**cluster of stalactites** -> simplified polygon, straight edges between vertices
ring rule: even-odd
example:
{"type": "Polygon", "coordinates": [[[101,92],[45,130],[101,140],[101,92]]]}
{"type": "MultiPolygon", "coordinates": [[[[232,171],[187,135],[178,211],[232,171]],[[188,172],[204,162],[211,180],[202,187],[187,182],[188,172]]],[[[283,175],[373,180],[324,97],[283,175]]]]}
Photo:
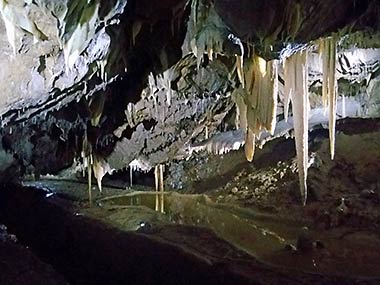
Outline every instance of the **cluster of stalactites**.
{"type": "MultiPolygon", "coordinates": [[[[307,51],[302,51],[291,56],[284,61],[284,115],[286,122],[288,118],[289,104],[291,99],[292,107],[297,157],[297,161],[299,172],[300,189],[303,202],[304,205],[307,199],[307,185],[308,153],[308,112],[309,108],[308,95],[308,78],[307,51]]],[[[323,77],[322,94],[322,98],[323,106],[329,109],[329,126],[330,148],[331,159],[334,159],[335,147],[336,102],[337,98],[336,63],[336,39],[333,37],[319,40],[319,53],[322,60],[323,77]]]]}
{"type": "Polygon", "coordinates": [[[94,154],[92,150],[92,146],[90,142],[89,143],[86,132],[83,138],[81,156],[83,160],[83,166],[82,168],[83,172],[83,176],[85,176],[85,172],[87,168],[88,186],[89,203],[92,204],[92,196],[91,192],[92,188],[92,184],[91,180],[92,176],[92,171],[97,181],[98,187],[100,192],[102,192],[102,179],[107,173],[112,174],[113,170],[107,162],[107,161],[98,155],[94,154]]]}
{"type": "Polygon", "coordinates": [[[187,31],[185,40],[182,48],[184,56],[185,55],[192,52],[197,59],[197,63],[198,69],[203,59],[205,53],[211,61],[219,54],[223,52],[223,43],[226,39],[226,33],[227,29],[222,20],[214,8],[214,6],[207,1],[203,0],[191,0],[191,11],[189,20],[187,24],[187,31]]]}
{"type": "Polygon", "coordinates": [[[321,39],[319,41],[319,54],[322,61],[323,76],[322,91],[322,100],[324,108],[329,109],[329,129],[330,147],[330,151],[331,159],[334,159],[335,149],[335,136],[336,114],[337,91],[336,68],[336,40],[333,36],[329,38],[321,39]]]}
{"type": "Polygon", "coordinates": [[[273,134],[276,123],[276,115],[278,91],[278,65],[276,60],[271,61],[267,61],[256,55],[252,55],[245,63],[244,73],[238,69],[239,78],[245,78],[241,88],[236,90],[233,95],[234,100],[237,106],[238,123],[240,128],[246,129],[245,148],[246,157],[248,161],[252,161],[254,155],[256,138],[260,133],[264,129],[273,134]]]}
{"type": "Polygon", "coordinates": [[[292,105],[295,138],[300,189],[303,204],[306,204],[307,196],[307,181],[308,159],[308,112],[309,108],[308,89],[308,79],[307,50],[295,54],[286,59],[284,63],[284,79],[285,85],[284,91],[285,119],[287,120],[288,114],[287,116],[289,102],[291,99],[292,105]]]}

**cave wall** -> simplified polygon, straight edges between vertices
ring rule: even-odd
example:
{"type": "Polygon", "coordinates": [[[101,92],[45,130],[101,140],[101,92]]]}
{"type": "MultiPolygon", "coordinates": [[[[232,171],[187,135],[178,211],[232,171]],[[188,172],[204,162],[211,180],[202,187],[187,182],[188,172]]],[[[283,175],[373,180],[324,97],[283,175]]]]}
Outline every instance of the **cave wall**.
{"type": "MultiPolygon", "coordinates": [[[[107,159],[112,168],[121,169],[129,166],[146,170],[157,164],[190,156],[196,145],[210,136],[235,128],[235,112],[230,94],[241,84],[236,73],[236,56],[248,57],[253,50],[267,59],[280,58],[312,44],[314,40],[334,34],[341,36],[338,64],[339,87],[344,93],[348,90],[355,104],[366,104],[366,110],[360,116],[378,116],[378,107],[379,41],[379,3],[375,1],[301,1],[285,0],[257,1],[240,0],[148,1],[77,1],[55,2],[41,0],[26,4],[22,1],[13,0],[1,7],[0,36],[0,50],[4,56],[0,60],[3,67],[0,73],[0,107],[2,148],[4,153],[4,165],[8,165],[9,157],[13,157],[21,172],[54,173],[70,166],[75,158],[81,160],[84,140],[88,140],[95,155],[107,159]],[[361,57],[351,49],[365,46],[361,57]],[[5,26],[10,15],[16,15],[16,20],[5,26]],[[21,20],[29,22],[29,31],[22,26],[21,20]]],[[[314,52],[314,62],[309,70],[311,91],[316,95],[316,107],[321,88],[321,67],[314,52]]],[[[283,87],[280,83],[280,98],[278,106],[278,121],[282,118],[283,106],[281,100],[283,87]]],[[[228,142],[231,148],[240,138],[228,142]]],[[[278,78],[283,79],[281,67],[278,78]]]]}

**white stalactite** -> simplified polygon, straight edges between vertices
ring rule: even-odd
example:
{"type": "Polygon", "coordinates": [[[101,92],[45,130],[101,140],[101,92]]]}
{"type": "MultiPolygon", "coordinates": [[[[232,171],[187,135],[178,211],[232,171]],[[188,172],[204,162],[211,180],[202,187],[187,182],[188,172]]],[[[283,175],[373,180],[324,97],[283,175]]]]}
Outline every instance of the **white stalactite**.
{"type": "Polygon", "coordinates": [[[323,77],[322,92],[322,99],[324,107],[329,109],[329,127],[330,149],[330,153],[331,159],[334,159],[335,151],[335,137],[336,115],[337,95],[336,64],[336,39],[333,37],[329,38],[319,40],[319,53],[322,60],[323,77]]]}
{"type": "Polygon", "coordinates": [[[236,56],[236,66],[238,78],[240,82],[241,83],[243,88],[245,87],[244,78],[244,74],[243,67],[244,61],[243,56],[237,55],[236,56]]]}
{"type": "Polygon", "coordinates": [[[294,127],[298,167],[300,188],[302,201],[305,206],[307,199],[307,179],[308,157],[308,112],[309,108],[308,93],[308,78],[307,55],[307,51],[302,51],[293,55],[286,60],[285,67],[287,73],[291,79],[290,82],[286,82],[291,90],[291,98],[294,121],[294,127]]]}
{"type": "Polygon", "coordinates": [[[94,155],[93,164],[92,166],[93,168],[94,175],[97,180],[98,187],[100,192],[102,192],[102,180],[104,176],[108,173],[110,173],[111,174],[113,170],[111,169],[109,165],[104,159],[99,157],[96,155],[94,155]]]}
{"type": "Polygon", "coordinates": [[[245,152],[246,158],[250,163],[253,159],[255,150],[255,135],[250,128],[247,128],[245,143],[245,152]]]}
{"type": "Polygon", "coordinates": [[[160,196],[160,212],[163,213],[164,213],[164,178],[163,180],[164,173],[164,166],[165,165],[161,164],[159,166],[159,186],[161,195],[160,196]]]}
{"type": "Polygon", "coordinates": [[[155,183],[156,196],[155,203],[155,211],[159,211],[159,198],[158,194],[159,188],[159,167],[157,164],[154,169],[155,183]]]}
{"type": "Polygon", "coordinates": [[[245,73],[245,83],[246,99],[245,97],[246,110],[239,106],[239,112],[245,111],[246,115],[246,130],[245,151],[247,160],[252,162],[255,148],[255,140],[262,129],[266,129],[268,132],[273,133],[276,125],[277,95],[278,97],[278,74],[277,61],[267,61],[258,56],[253,56],[249,62],[247,62],[247,69],[245,73]]]}
{"type": "Polygon", "coordinates": [[[287,58],[284,62],[284,103],[283,101],[284,107],[284,118],[287,123],[288,118],[290,101],[291,95],[294,90],[291,88],[294,88],[294,84],[295,78],[294,79],[295,73],[293,72],[289,72],[291,71],[287,68],[286,67],[288,59],[287,58]]]}

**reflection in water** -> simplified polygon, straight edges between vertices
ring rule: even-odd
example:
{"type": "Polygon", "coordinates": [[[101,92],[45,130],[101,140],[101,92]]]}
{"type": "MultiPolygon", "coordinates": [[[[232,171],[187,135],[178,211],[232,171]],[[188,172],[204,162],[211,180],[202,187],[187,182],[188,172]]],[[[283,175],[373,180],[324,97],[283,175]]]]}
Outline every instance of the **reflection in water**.
{"type": "MultiPolygon", "coordinates": [[[[126,195],[109,197],[98,200],[98,204],[107,209],[130,208],[133,214],[133,207],[138,206],[161,210],[160,199],[164,201],[165,216],[174,223],[199,226],[211,229],[219,236],[239,248],[254,256],[260,261],[283,267],[334,275],[376,277],[380,276],[380,258],[378,236],[375,232],[373,240],[366,232],[353,231],[342,236],[333,231],[323,231],[319,232],[307,231],[310,236],[321,241],[321,246],[317,249],[296,251],[292,250],[297,247],[303,232],[303,224],[288,221],[282,216],[264,215],[260,213],[228,204],[213,203],[206,195],[185,195],[165,192],[158,187],[159,191],[150,191],[134,192],[126,195]],[[290,250],[284,250],[285,246],[290,250]]],[[[39,187],[53,193],[64,193],[65,197],[78,197],[75,199],[81,199],[78,189],[80,184],[55,180],[23,183],[23,184],[39,187]]],[[[119,215],[115,211],[112,219],[120,218],[123,222],[130,218],[128,211],[120,211],[119,215]]],[[[120,195],[119,191],[112,193],[112,189],[107,189],[107,195],[120,195]]],[[[126,227],[130,230],[129,223],[126,227]]],[[[95,193],[99,198],[99,193],[95,193]]]]}
{"type": "MultiPolygon", "coordinates": [[[[279,218],[252,212],[252,211],[225,204],[219,204],[212,202],[206,195],[185,195],[160,191],[160,193],[156,192],[135,192],[124,196],[102,199],[105,207],[131,205],[148,207],[152,209],[159,209],[156,202],[163,199],[165,206],[165,213],[173,223],[200,226],[212,229],[217,235],[244,251],[254,256],[259,260],[272,265],[328,274],[338,274],[348,276],[378,276],[380,267],[379,263],[364,262],[356,263],[344,256],[340,256],[325,249],[318,249],[307,251],[293,251],[285,250],[286,245],[291,245],[294,249],[298,238],[304,232],[303,225],[290,223],[279,218]]],[[[355,248],[340,241],[333,240],[333,242],[353,251],[362,249],[355,248]]]]}
{"type": "Polygon", "coordinates": [[[157,195],[156,193],[155,197],[155,211],[159,211],[159,208],[161,213],[164,213],[164,184],[163,180],[164,170],[164,165],[160,164],[160,165],[155,166],[154,177],[155,175],[155,187],[157,195]],[[157,193],[160,192],[160,194],[157,193]]]}
{"type": "Polygon", "coordinates": [[[161,190],[159,195],[154,192],[136,192],[120,197],[102,199],[104,206],[119,206],[123,205],[140,206],[145,206],[157,210],[157,205],[158,197],[165,203],[165,213],[173,223],[200,226],[212,229],[217,235],[233,244],[239,248],[259,258],[264,256],[269,252],[282,250],[286,244],[295,238],[301,230],[298,226],[284,225],[272,221],[271,227],[268,227],[269,222],[259,216],[253,217],[250,213],[235,211],[233,207],[226,205],[222,205],[214,204],[206,195],[183,195],[176,193],[161,192],[161,190]],[[279,235],[275,228],[284,230],[285,235],[279,235]]]}

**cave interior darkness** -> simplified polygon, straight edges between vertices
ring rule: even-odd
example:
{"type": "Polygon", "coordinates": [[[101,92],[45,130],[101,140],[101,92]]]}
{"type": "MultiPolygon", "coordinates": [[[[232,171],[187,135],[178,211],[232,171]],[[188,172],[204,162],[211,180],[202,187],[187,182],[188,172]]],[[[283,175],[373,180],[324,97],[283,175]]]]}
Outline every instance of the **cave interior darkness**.
{"type": "Polygon", "coordinates": [[[380,2],[375,0],[92,0],[0,0],[0,267],[0,284],[354,284],[380,284],[380,86],[380,2]]]}

